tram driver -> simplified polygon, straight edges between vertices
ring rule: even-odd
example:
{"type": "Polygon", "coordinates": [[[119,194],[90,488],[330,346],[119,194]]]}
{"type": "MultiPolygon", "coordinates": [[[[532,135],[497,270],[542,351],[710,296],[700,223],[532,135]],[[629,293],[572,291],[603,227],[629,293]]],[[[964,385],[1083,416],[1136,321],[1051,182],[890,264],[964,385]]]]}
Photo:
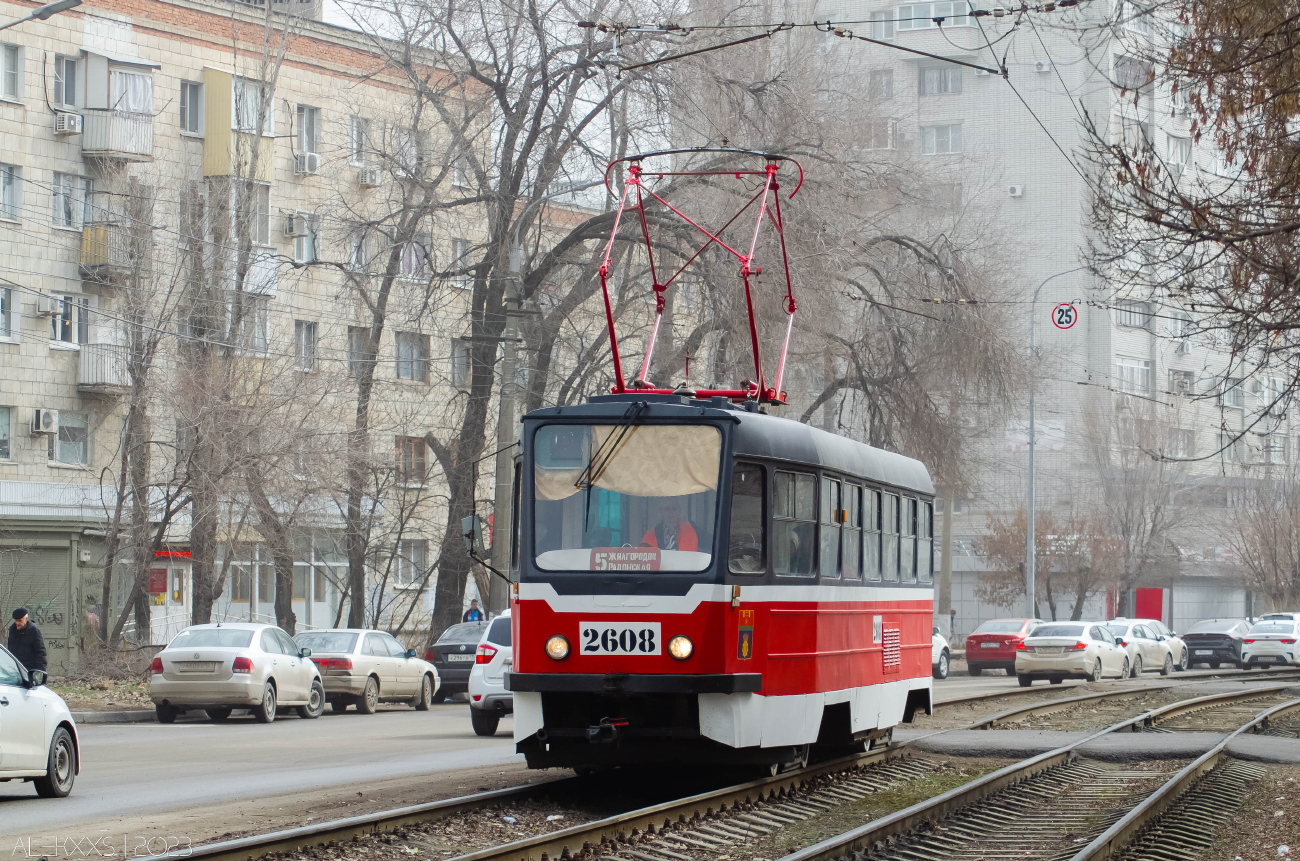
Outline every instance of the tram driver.
{"type": "Polygon", "coordinates": [[[659,520],[654,527],[647,531],[640,545],[665,550],[698,551],[698,535],[685,516],[682,502],[679,497],[663,497],[658,505],[659,520]]]}

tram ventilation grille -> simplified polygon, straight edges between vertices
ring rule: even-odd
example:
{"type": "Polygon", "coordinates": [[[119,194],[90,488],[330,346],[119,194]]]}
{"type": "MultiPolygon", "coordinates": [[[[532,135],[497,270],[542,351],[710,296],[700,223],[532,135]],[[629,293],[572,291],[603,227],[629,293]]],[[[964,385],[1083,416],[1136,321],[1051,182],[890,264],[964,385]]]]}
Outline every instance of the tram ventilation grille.
{"type": "Polygon", "coordinates": [[[884,673],[899,673],[901,666],[901,655],[900,630],[896,628],[883,628],[883,648],[882,657],[884,673]]]}

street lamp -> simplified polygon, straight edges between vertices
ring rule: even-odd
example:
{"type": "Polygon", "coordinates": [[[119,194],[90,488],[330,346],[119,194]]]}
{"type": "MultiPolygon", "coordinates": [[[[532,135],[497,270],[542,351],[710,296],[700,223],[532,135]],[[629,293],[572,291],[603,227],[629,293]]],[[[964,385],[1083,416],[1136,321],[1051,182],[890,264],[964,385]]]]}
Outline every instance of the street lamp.
{"type": "Polygon", "coordinates": [[[46,20],[55,15],[81,5],[82,0],[56,0],[56,2],[49,3],[37,8],[26,17],[0,25],[0,30],[7,29],[21,23],[32,20],[46,20]]]}
{"type": "Polygon", "coordinates": [[[1034,364],[1031,374],[1029,397],[1028,454],[1027,534],[1025,571],[1027,595],[1027,617],[1033,619],[1036,615],[1035,582],[1035,398],[1037,359],[1035,340],[1037,315],[1036,306],[1040,293],[1044,286],[1055,279],[1087,268],[1085,265],[1076,267],[1051,275],[1038,285],[1031,301],[1031,318],[1029,350],[1031,360],[1034,364]]]}

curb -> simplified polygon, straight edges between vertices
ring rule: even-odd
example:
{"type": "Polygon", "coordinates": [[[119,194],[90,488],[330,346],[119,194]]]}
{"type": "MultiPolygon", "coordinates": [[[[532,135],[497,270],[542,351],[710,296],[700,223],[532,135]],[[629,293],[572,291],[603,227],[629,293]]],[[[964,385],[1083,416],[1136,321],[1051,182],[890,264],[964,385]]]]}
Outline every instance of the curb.
{"type": "Polygon", "coordinates": [[[157,718],[154,710],[135,709],[133,710],[107,711],[75,711],[71,712],[73,719],[78,725],[95,724],[106,724],[155,722],[157,718]]]}

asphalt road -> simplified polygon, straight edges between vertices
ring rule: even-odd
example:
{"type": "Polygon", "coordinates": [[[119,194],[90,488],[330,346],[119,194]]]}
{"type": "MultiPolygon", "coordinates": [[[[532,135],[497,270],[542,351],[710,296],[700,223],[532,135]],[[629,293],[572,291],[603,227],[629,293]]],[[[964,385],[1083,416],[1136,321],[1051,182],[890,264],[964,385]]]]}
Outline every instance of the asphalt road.
{"type": "Polygon", "coordinates": [[[324,787],[352,784],[362,787],[383,779],[477,767],[485,769],[523,761],[513,750],[511,718],[503,719],[495,737],[482,738],[473,734],[466,703],[447,703],[423,713],[406,708],[385,709],[372,716],[326,713],[316,721],[287,716],[269,725],[256,724],[251,718],[234,716],[224,725],[182,720],[174,724],[88,725],[80,728],[83,766],[71,796],[60,800],[38,799],[30,783],[0,783],[0,840],[15,833],[28,835],[62,829],[79,822],[100,821],[128,814],[154,813],[259,796],[287,796],[324,787]]]}

